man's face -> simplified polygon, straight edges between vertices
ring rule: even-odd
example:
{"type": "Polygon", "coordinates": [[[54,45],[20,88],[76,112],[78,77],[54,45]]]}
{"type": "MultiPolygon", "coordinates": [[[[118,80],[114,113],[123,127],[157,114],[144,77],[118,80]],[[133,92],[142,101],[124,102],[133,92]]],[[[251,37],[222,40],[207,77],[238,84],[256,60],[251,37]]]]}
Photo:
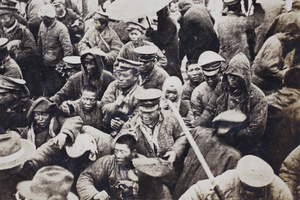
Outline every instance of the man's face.
{"type": "Polygon", "coordinates": [[[52,26],[51,25],[53,22],[55,18],[53,18],[46,16],[42,16],[42,20],[46,27],[52,26]]]}
{"type": "Polygon", "coordinates": [[[165,97],[165,98],[170,100],[170,101],[174,102],[176,101],[178,97],[178,93],[176,89],[177,88],[169,88],[166,90],[165,97]]]}
{"type": "Polygon", "coordinates": [[[249,186],[244,183],[240,182],[240,183],[242,187],[241,193],[242,199],[263,199],[265,198],[266,188],[264,187],[256,188],[249,186]]]}
{"type": "Polygon", "coordinates": [[[227,74],[228,82],[229,82],[229,86],[233,88],[237,88],[242,82],[241,78],[238,76],[230,74],[227,74]]]}
{"type": "Polygon", "coordinates": [[[0,20],[2,25],[6,28],[9,28],[13,26],[15,22],[15,18],[12,16],[8,14],[0,16],[0,20]]]}
{"type": "Polygon", "coordinates": [[[87,55],[84,59],[84,65],[86,68],[88,76],[89,75],[94,75],[92,74],[96,73],[97,68],[95,58],[91,55],[87,55]]]}
{"type": "Polygon", "coordinates": [[[34,111],[33,113],[34,117],[34,121],[35,125],[36,125],[40,128],[44,128],[48,126],[49,126],[51,117],[50,113],[46,112],[44,112],[34,111]]]}
{"type": "Polygon", "coordinates": [[[3,106],[8,105],[15,101],[16,97],[15,96],[12,92],[3,92],[5,93],[0,93],[0,105],[3,106]]]}
{"type": "Polygon", "coordinates": [[[194,65],[190,65],[186,68],[189,68],[187,69],[187,73],[188,79],[195,83],[200,82],[202,82],[202,76],[201,67],[198,65],[192,64],[194,65]]]}
{"type": "Polygon", "coordinates": [[[210,76],[204,75],[204,79],[211,88],[215,88],[218,83],[219,83],[220,79],[220,72],[218,72],[218,73],[212,76],[210,76]]]}
{"type": "Polygon", "coordinates": [[[144,64],[139,67],[139,71],[142,73],[147,73],[151,71],[151,70],[154,66],[155,62],[153,60],[149,61],[142,61],[138,60],[144,64]]]}
{"type": "Polygon", "coordinates": [[[56,11],[56,16],[58,17],[63,15],[64,14],[65,6],[64,5],[60,3],[61,4],[58,4],[54,6],[56,11]]]}
{"type": "Polygon", "coordinates": [[[82,104],[83,110],[87,111],[91,111],[96,106],[97,102],[97,94],[94,92],[87,91],[83,91],[82,95],[80,99],[82,104]]]}
{"type": "Polygon", "coordinates": [[[118,163],[119,164],[127,165],[125,164],[127,164],[132,160],[133,156],[133,155],[130,149],[127,144],[122,144],[116,143],[115,146],[114,150],[114,154],[115,158],[118,163]]]}
{"type": "Polygon", "coordinates": [[[150,111],[145,111],[144,109],[140,107],[139,110],[140,116],[142,120],[142,121],[145,125],[149,125],[151,126],[155,125],[155,124],[158,120],[160,111],[159,109],[152,111],[148,112],[150,111]]]}
{"type": "Polygon", "coordinates": [[[68,78],[69,78],[75,74],[81,70],[79,70],[75,68],[71,68],[73,69],[69,69],[66,71],[68,78]]]}
{"type": "Polygon", "coordinates": [[[123,89],[126,89],[132,87],[137,81],[137,77],[133,74],[132,70],[127,70],[125,71],[117,71],[116,73],[116,77],[118,81],[118,85],[123,89]]]}
{"type": "Polygon", "coordinates": [[[134,44],[138,43],[142,35],[143,34],[139,31],[137,30],[133,30],[129,32],[129,37],[130,39],[134,44]]]}
{"type": "Polygon", "coordinates": [[[94,16],[94,23],[96,30],[100,31],[101,32],[105,29],[107,21],[107,19],[99,17],[95,18],[94,16]]]}

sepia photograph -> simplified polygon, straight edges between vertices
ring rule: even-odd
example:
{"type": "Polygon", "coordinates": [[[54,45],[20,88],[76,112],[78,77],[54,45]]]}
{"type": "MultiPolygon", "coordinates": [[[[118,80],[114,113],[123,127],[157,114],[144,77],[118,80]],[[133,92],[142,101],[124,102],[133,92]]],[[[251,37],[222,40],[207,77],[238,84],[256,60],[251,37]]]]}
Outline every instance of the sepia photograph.
{"type": "Polygon", "coordinates": [[[0,200],[300,200],[300,0],[0,0],[0,200]]]}

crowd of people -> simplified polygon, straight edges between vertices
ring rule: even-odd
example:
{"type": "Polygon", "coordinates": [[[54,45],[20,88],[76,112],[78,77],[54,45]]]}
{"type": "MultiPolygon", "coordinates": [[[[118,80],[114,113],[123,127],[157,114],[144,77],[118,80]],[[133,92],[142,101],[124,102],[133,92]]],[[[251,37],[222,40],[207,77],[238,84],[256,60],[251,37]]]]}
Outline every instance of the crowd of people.
{"type": "Polygon", "coordinates": [[[210,1],[174,0],[156,13],[153,18],[137,18],[130,21],[120,21],[113,19],[107,9],[113,1],[99,2],[99,7],[91,9],[88,13],[82,13],[73,0],[30,0],[23,2],[16,0],[0,0],[0,200],[41,200],[172,199],[265,199],[300,200],[300,45],[300,0],[293,0],[290,9],[286,10],[286,2],[282,0],[267,1],[223,0],[223,9],[218,18],[214,18],[208,8],[210,1]],[[18,10],[20,4],[26,4],[26,10],[18,10]]]}

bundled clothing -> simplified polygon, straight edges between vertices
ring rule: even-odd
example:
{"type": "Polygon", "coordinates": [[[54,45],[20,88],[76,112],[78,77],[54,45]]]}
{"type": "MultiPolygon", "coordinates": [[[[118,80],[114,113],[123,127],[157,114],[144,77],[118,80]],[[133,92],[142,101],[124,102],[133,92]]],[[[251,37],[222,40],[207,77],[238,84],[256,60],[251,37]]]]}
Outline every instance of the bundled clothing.
{"type": "MultiPolygon", "coordinates": [[[[199,149],[204,157],[214,176],[217,176],[230,169],[234,169],[237,165],[237,161],[241,158],[241,154],[237,150],[225,143],[222,139],[215,136],[215,130],[208,128],[199,127],[194,129],[191,133],[199,149]]],[[[177,183],[173,197],[177,199],[191,186],[201,180],[207,179],[207,176],[195,154],[192,148],[189,151],[185,160],[184,167],[181,175],[177,183]]]]}
{"type": "Polygon", "coordinates": [[[280,171],[279,177],[284,181],[290,190],[293,196],[294,200],[299,200],[300,198],[300,186],[299,188],[300,182],[299,184],[300,176],[300,146],[299,146],[293,150],[284,161],[281,166],[280,171]]]}
{"type": "Polygon", "coordinates": [[[81,56],[81,72],[79,72],[70,77],[67,82],[55,95],[50,98],[51,101],[56,102],[59,106],[63,101],[70,100],[76,100],[80,98],[81,90],[85,85],[90,84],[91,84],[97,87],[98,100],[101,100],[102,97],[109,84],[114,81],[115,78],[108,72],[102,69],[104,65],[100,57],[91,53],[87,52],[87,53],[81,56]],[[86,68],[84,59],[87,55],[91,55],[95,58],[97,67],[97,73],[92,76],[89,76],[87,72],[87,68],[86,68]]]}
{"type": "Polygon", "coordinates": [[[265,130],[267,118],[267,104],[263,92],[251,82],[250,64],[247,58],[244,54],[240,53],[232,58],[227,69],[225,70],[222,82],[217,85],[216,89],[207,106],[200,117],[194,124],[209,127],[210,127],[213,119],[215,117],[223,111],[235,109],[239,110],[247,116],[246,122],[244,123],[244,127],[237,129],[233,135],[235,141],[232,145],[240,150],[243,155],[252,153],[257,154],[260,146],[260,140],[265,130]],[[242,83],[237,90],[231,91],[228,81],[227,75],[234,75],[240,77],[242,81],[242,83]]]}

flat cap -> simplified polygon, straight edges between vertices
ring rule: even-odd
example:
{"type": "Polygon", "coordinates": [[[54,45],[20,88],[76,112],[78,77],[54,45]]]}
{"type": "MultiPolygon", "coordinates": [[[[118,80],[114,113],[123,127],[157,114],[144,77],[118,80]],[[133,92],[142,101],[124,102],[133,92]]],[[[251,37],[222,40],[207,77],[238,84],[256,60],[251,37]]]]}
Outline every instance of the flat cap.
{"type": "Polygon", "coordinates": [[[145,27],[141,24],[137,22],[131,21],[130,21],[126,23],[128,26],[129,27],[125,29],[128,31],[137,30],[141,32],[145,31],[146,29],[146,27],[145,27]]]}
{"type": "Polygon", "coordinates": [[[264,187],[270,184],[274,179],[274,172],[271,166],[266,162],[260,158],[256,156],[251,155],[247,155],[243,157],[238,161],[237,168],[236,168],[239,179],[244,183],[249,186],[257,188],[264,187]]]}
{"type": "Polygon", "coordinates": [[[198,60],[198,65],[201,66],[203,71],[204,75],[208,76],[212,76],[218,73],[221,66],[221,63],[219,62],[223,62],[226,60],[218,54],[212,51],[204,51],[200,56],[198,60]]]}
{"type": "Polygon", "coordinates": [[[0,38],[0,49],[6,48],[8,43],[8,39],[6,38],[0,38]]]}
{"type": "Polygon", "coordinates": [[[144,63],[140,62],[139,62],[123,58],[119,57],[117,57],[117,61],[119,62],[117,69],[117,70],[128,69],[136,69],[144,63]]]}
{"type": "Polygon", "coordinates": [[[81,63],[80,56],[67,56],[63,58],[63,61],[67,64],[66,67],[67,68],[71,69],[72,68],[76,68],[81,67],[81,63]]]}
{"type": "Polygon", "coordinates": [[[25,85],[26,81],[22,79],[13,78],[2,75],[0,75],[0,93],[4,93],[12,90],[20,90],[20,87],[24,85],[25,85]]]}
{"type": "Polygon", "coordinates": [[[0,6],[0,16],[8,14],[14,14],[19,10],[17,8],[9,6],[0,6]]]}
{"type": "Polygon", "coordinates": [[[150,61],[155,59],[156,57],[157,51],[158,53],[158,49],[157,47],[145,45],[145,46],[138,47],[134,49],[134,52],[139,55],[138,56],[140,61],[150,61]]]}
{"type": "Polygon", "coordinates": [[[158,89],[139,89],[136,95],[135,96],[136,99],[139,100],[139,105],[141,110],[146,111],[150,112],[156,110],[159,106],[160,99],[162,95],[162,91],[158,89]]]}

